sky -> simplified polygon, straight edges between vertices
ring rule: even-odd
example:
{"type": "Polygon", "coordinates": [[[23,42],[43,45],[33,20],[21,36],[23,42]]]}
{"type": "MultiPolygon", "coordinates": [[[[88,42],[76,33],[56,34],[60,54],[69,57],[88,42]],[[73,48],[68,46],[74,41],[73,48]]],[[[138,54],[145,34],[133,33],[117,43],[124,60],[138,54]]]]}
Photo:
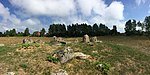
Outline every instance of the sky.
{"type": "Polygon", "coordinates": [[[124,32],[125,22],[130,19],[135,19],[138,21],[143,21],[145,17],[150,15],[150,0],[0,0],[0,32],[5,32],[3,31],[9,30],[15,28],[18,32],[23,31],[24,31],[24,29],[28,27],[30,30],[30,32],[42,30],[40,29],[44,28],[47,30],[51,24],[55,23],[59,23],[69,25],[73,23],[86,23],[92,25],[95,23],[99,24],[102,23],[109,27],[111,29],[115,24],[117,27],[118,31],[123,32],[124,32]]]}

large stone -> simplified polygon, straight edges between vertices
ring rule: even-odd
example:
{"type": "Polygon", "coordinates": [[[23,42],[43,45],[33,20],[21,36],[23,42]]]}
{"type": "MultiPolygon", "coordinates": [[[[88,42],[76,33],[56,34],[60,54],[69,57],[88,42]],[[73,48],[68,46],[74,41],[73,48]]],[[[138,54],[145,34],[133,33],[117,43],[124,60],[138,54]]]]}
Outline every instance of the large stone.
{"type": "Polygon", "coordinates": [[[61,69],[53,73],[50,74],[52,75],[68,75],[68,73],[64,70],[61,69]]]}
{"type": "Polygon", "coordinates": [[[83,42],[87,42],[85,43],[90,42],[89,36],[87,34],[83,36],[83,42]]]}
{"type": "Polygon", "coordinates": [[[53,40],[56,41],[57,41],[57,37],[55,36],[53,36],[53,40]]]}
{"type": "Polygon", "coordinates": [[[97,42],[98,41],[96,36],[91,38],[91,42],[97,42]]]}
{"type": "Polygon", "coordinates": [[[60,61],[60,63],[65,63],[70,60],[74,57],[73,54],[73,49],[72,49],[69,47],[65,48],[64,50],[60,50],[55,53],[54,56],[58,58],[60,61]]]}
{"type": "Polygon", "coordinates": [[[77,52],[73,54],[74,57],[82,59],[87,59],[92,57],[89,55],[87,55],[81,52],[77,52]]]}
{"type": "Polygon", "coordinates": [[[87,55],[81,52],[74,52],[73,49],[69,48],[71,47],[67,47],[63,50],[60,50],[54,53],[53,56],[54,57],[59,59],[61,61],[59,62],[63,64],[64,63],[65,63],[74,58],[85,59],[90,60],[93,58],[89,55],[87,55]]]}

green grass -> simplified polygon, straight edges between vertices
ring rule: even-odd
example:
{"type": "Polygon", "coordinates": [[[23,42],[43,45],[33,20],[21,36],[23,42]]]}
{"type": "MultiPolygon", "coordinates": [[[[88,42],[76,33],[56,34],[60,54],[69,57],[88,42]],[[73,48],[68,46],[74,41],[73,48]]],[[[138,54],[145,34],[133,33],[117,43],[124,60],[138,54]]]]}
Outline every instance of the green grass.
{"type": "Polygon", "coordinates": [[[48,61],[55,63],[59,62],[59,59],[52,56],[53,55],[48,55],[47,58],[48,61]]]}
{"type": "Polygon", "coordinates": [[[25,69],[28,67],[27,64],[23,64],[25,63],[19,65],[19,66],[25,69]]]}
{"type": "MultiPolygon", "coordinates": [[[[111,75],[121,75],[125,74],[126,75],[129,73],[129,74],[140,75],[150,75],[150,55],[148,55],[137,49],[130,46],[124,45],[117,45],[116,43],[110,42],[96,43],[92,43],[95,45],[91,46],[87,43],[83,43],[79,42],[80,43],[73,43],[67,44],[57,48],[52,52],[51,49],[52,51],[51,46],[50,49],[49,50],[45,50],[41,48],[38,48],[31,53],[18,52],[14,51],[16,50],[16,48],[33,46],[38,47],[41,45],[37,44],[19,44],[13,47],[14,46],[8,46],[0,47],[0,63],[5,63],[5,65],[9,66],[11,66],[6,68],[8,68],[12,71],[18,71],[19,68],[23,68],[27,74],[32,75],[38,74],[38,72],[39,72],[44,75],[49,75],[54,70],[55,66],[58,66],[59,69],[63,69],[67,71],[69,75],[76,75],[77,73],[80,75],[96,75],[100,73],[100,72],[97,66],[96,67],[96,62],[99,62],[105,65],[104,67],[103,74],[106,72],[106,74],[111,75]],[[77,59],[75,58],[69,62],[65,64],[61,64],[61,66],[58,62],[58,59],[51,56],[50,54],[54,52],[58,50],[64,49],[64,47],[68,47],[69,46],[72,48],[76,51],[83,52],[84,54],[91,55],[95,61],[83,60],[77,59]],[[73,66],[69,67],[68,68],[68,64],[70,64],[73,66]],[[9,55],[8,53],[12,53],[14,55],[9,55]],[[142,71],[140,74],[139,72],[142,70],[142,71]],[[80,49],[79,50],[75,50],[76,49],[80,49]],[[97,52],[92,52],[95,51],[97,52]],[[50,61],[52,62],[47,62],[50,61]],[[109,69],[109,74],[108,72],[109,69]]],[[[45,46],[50,46],[52,45],[47,44],[45,46]]]]}
{"type": "MultiPolygon", "coordinates": [[[[146,70],[144,71],[146,72],[141,74],[145,74],[150,71],[150,68],[149,67],[145,67],[147,66],[145,65],[150,66],[150,56],[147,55],[138,50],[132,48],[127,46],[118,45],[111,43],[106,42],[102,44],[100,43],[94,44],[94,47],[84,43],[80,43],[73,45],[69,45],[72,46],[74,48],[79,48],[81,49],[83,53],[90,55],[96,59],[98,61],[96,62],[101,62],[110,64],[113,67],[115,67],[115,71],[111,71],[111,73],[116,75],[120,74],[124,74],[125,73],[130,72],[134,74],[135,74],[140,70],[138,69],[146,70]],[[130,59],[133,63],[134,61],[133,66],[125,65],[129,62],[130,59]],[[121,70],[120,72],[118,67],[118,69],[116,68],[117,64],[121,63],[119,64],[121,64],[120,68],[121,70]],[[92,53],[92,51],[96,51],[99,53],[92,53]],[[106,49],[106,51],[103,51],[103,49],[106,49]],[[127,60],[128,58],[129,60],[127,60]]],[[[80,63],[78,67],[78,64],[74,64],[77,66],[74,68],[75,72],[81,69],[85,69],[81,71],[85,72],[83,71],[88,71],[86,74],[90,74],[90,72],[89,70],[88,72],[89,66],[90,66],[91,71],[95,71],[93,73],[97,74],[97,71],[95,69],[91,69],[95,67],[94,66],[90,64],[94,64],[93,62],[89,64],[89,63],[87,62],[83,62],[83,65],[80,65],[80,63]],[[86,64],[88,65],[85,65],[86,64]]]]}

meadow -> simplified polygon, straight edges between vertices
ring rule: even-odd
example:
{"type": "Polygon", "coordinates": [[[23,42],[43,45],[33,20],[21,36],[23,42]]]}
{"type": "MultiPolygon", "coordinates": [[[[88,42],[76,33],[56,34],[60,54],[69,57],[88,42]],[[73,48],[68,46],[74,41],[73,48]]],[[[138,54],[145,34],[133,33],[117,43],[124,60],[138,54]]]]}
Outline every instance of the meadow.
{"type": "Polygon", "coordinates": [[[65,45],[58,46],[56,45],[52,45],[51,42],[54,39],[51,37],[0,37],[0,44],[4,44],[6,46],[0,46],[0,75],[2,75],[8,72],[13,72],[17,75],[49,75],[53,72],[59,69],[62,69],[67,71],[68,75],[101,75],[99,70],[96,67],[95,63],[99,62],[104,63],[106,63],[110,65],[108,75],[150,75],[150,39],[149,37],[141,36],[133,36],[129,37],[121,36],[102,36],[98,37],[98,40],[103,41],[100,43],[93,43],[93,45],[92,46],[87,43],[79,42],[75,43],[74,40],[77,39],[82,42],[82,37],[74,38],[64,38],[65,41],[71,42],[65,45]],[[53,52],[59,50],[63,49],[66,47],[71,47],[74,51],[79,52],[79,51],[92,57],[92,61],[86,60],[82,60],[74,58],[66,63],[65,64],[55,63],[47,61],[47,56],[53,52]],[[42,44],[34,44],[34,47],[33,47],[29,49],[22,49],[20,48],[25,47],[28,45],[23,45],[21,41],[25,38],[29,38],[35,40],[41,40],[46,43],[42,44]]]}

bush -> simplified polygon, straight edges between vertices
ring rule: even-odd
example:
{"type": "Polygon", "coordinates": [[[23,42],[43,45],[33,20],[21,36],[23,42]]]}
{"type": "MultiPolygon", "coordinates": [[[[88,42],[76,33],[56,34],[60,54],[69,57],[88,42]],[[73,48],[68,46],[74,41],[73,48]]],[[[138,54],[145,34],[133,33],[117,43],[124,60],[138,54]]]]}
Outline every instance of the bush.
{"type": "Polygon", "coordinates": [[[20,64],[19,66],[23,68],[27,68],[27,64],[20,64]]]}
{"type": "Polygon", "coordinates": [[[59,59],[52,56],[53,55],[48,55],[47,58],[47,60],[51,62],[56,63],[60,60],[59,59]]]}
{"type": "Polygon", "coordinates": [[[25,48],[23,47],[27,48],[31,45],[29,44],[22,44],[22,48],[25,48]]]}
{"type": "Polygon", "coordinates": [[[111,68],[110,64],[99,62],[96,63],[96,68],[101,71],[103,75],[108,75],[108,74],[110,70],[110,66],[111,68]]]}

